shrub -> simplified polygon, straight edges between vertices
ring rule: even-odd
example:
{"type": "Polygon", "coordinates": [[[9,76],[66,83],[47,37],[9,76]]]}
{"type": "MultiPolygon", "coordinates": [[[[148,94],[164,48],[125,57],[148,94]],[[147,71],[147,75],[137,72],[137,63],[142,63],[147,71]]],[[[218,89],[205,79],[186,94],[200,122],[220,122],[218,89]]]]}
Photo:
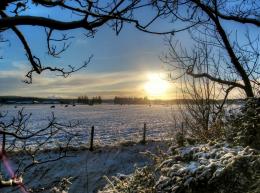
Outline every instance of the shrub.
{"type": "Polygon", "coordinates": [[[254,98],[250,98],[246,101],[245,105],[240,108],[240,112],[234,112],[228,117],[228,121],[225,129],[226,135],[228,141],[238,145],[246,146],[248,145],[254,148],[259,149],[260,149],[260,99],[254,98]]]}

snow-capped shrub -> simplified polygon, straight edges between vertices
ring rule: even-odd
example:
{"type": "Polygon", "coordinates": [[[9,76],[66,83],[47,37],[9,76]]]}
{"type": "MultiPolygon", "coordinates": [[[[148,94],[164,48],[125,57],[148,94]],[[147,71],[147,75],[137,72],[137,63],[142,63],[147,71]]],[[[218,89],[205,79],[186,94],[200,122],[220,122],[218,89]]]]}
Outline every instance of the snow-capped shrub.
{"type": "Polygon", "coordinates": [[[227,144],[223,143],[210,143],[208,144],[186,147],[177,149],[178,154],[173,156],[161,163],[160,167],[161,175],[156,184],[156,188],[157,192],[188,193],[241,193],[247,192],[251,186],[253,190],[260,190],[260,184],[254,184],[256,182],[260,180],[260,153],[253,149],[240,147],[242,146],[231,147],[227,144]]]}
{"type": "Polygon", "coordinates": [[[52,193],[67,193],[69,192],[69,188],[72,183],[69,181],[73,178],[69,177],[71,178],[64,178],[54,187],[49,191],[52,193]]]}
{"type": "Polygon", "coordinates": [[[113,177],[111,181],[107,178],[106,178],[108,182],[107,186],[101,191],[98,192],[101,193],[150,193],[156,193],[155,186],[154,186],[156,182],[156,178],[153,167],[145,167],[136,169],[134,173],[132,175],[125,177],[113,177]]]}
{"type": "Polygon", "coordinates": [[[142,168],[137,168],[133,174],[126,176],[118,175],[109,179],[105,177],[108,183],[103,190],[101,190],[97,193],[156,193],[155,185],[158,178],[159,173],[156,170],[157,166],[164,160],[168,157],[168,154],[167,154],[160,149],[158,148],[155,154],[149,151],[143,152],[143,154],[151,159],[153,163],[142,168]]]}
{"type": "Polygon", "coordinates": [[[152,167],[146,167],[138,170],[133,174],[123,179],[114,178],[106,188],[99,193],[103,193],[154,193],[221,193],[259,193],[260,189],[260,156],[259,151],[248,147],[244,148],[241,146],[231,146],[227,143],[209,142],[211,143],[206,144],[177,148],[171,148],[168,155],[162,160],[152,167]]]}

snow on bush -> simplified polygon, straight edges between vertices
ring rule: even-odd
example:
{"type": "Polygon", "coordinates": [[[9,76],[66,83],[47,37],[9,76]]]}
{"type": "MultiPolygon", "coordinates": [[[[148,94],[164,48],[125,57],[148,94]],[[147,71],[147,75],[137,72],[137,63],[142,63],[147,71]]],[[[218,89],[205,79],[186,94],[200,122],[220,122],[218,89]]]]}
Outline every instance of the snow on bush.
{"type": "Polygon", "coordinates": [[[56,187],[55,185],[51,190],[51,193],[68,193],[69,189],[69,188],[72,183],[70,182],[71,178],[63,178],[59,183],[56,187]]]}
{"type": "Polygon", "coordinates": [[[99,193],[105,193],[126,192],[130,193],[153,192],[164,193],[168,192],[175,193],[232,193],[255,193],[260,191],[260,155],[258,151],[248,147],[244,148],[240,146],[231,147],[228,143],[217,143],[211,142],[207,144],[178,148],[171,148],[171,152],[155,169],[152,167],[141,168],[131,175],[123,179],[115,178],[99,193]]]}
{"type": "Polygon", "coordinates": [[[197,193],[210,192],[215,193],[219,192],[226,193],[232,192],[233,193],[240,193],[245,192],[248,187],[256,180],[260,180],[260,157],[259,152],[248,147],[244,148],[240,146],[231,147],[226,143],[211,143],[207,144],[180,148],[174,150],[176,154],[170,157],[159,165],[161,175],[155,186],[158,192],[189,193],[187,192],[197,193]]]}

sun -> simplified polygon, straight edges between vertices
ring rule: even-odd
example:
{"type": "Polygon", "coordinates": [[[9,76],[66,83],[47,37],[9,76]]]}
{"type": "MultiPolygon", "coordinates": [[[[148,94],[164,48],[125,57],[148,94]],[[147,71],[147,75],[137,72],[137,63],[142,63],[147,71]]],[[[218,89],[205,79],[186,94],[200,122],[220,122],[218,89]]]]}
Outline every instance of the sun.
{"type": "Polygon", "coordinates": [[[144,89],[147,94],[150,98],[167,98],[167,91],[169,88],[169,82],[165,80],[164,80],[158,75],[160,74],[147,74],[148,80],[144,85],[144,89]]]}

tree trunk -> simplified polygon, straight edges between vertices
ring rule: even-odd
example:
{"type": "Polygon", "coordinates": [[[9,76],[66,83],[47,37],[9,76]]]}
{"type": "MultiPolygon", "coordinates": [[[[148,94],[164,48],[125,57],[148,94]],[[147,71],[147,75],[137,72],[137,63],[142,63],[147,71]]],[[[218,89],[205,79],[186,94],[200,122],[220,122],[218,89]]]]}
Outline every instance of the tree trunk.
{"type": "Polygon", "coordinates": [[[244,84],[244,88],[243,88],[247,97],[254,97],[253,89],[251,83],[247,74],[245,70],[239,61],[239,60],[235,54],[229,41],[225,31],[224,30],[219,21],[218,16],[214,15],[214,12],[211,10],[205,5],[200,2],[202,1],[197,0],[193,0],[193,2],[199,6],[209,17],[215,24],[217,32],[218,32],[224,44],[232,63],[234,67],[242,79],[242,80],[244,84]]]}
{"type": "Polygon", "coordinates": [[[237,71],[241,77],[243,81],[244,85],[244,90],[246,94],[247,97],[254,97],[254,95],[251,83],[247,74],[245,70],[239,61],[234,52],[230,44],[227,36],[219,21],[215,17],[215,21],[216,27],[222,39],[228,53],[230,57],[232,63],[237,71]]]}

